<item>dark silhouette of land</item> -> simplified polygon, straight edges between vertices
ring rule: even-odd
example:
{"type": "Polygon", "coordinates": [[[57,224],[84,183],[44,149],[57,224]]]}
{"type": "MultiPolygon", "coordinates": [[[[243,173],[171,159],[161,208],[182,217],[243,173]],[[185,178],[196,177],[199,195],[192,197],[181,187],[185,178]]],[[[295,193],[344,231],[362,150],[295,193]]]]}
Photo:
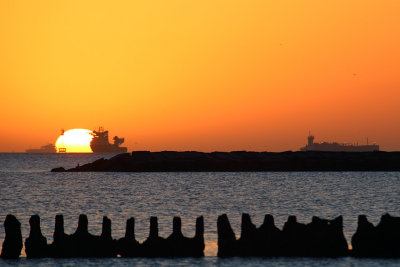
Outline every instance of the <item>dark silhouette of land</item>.
{"type": "Polygon", "coordinates": [[[52,169],[53,172],[62,172],[66,171],[73,172],[95,171],[106,172],[195,172],[206,171],[210,172],[229,171],[400,171],[400,152],[385,152],[381,151],[367,152],[324,152],[320,151],[276,152],[250,152],[244,151],[222,152],[215,152],[207,153],[192,151],[183,152],[167,151],[158,152],[140,151],[135,151],[131,153],[125,153],[117,155],[109,159],[102,158],[90,163],[66,170],[62,167],[52,169]]]}
{"type": "MultiPolygon", "coordinates": [[[[219,216],[217,222],[218,244],[218,257],[342,257],[346,256],[361,257],[400,258],[400,217],[394,217],[385,213],[376,227],[363,215],[358,216],[358,228],[351,241],[353,250],[349,250],[348,245],[343,233],[343,221],[342,216],[330,220],[313,217],[309,224],[298,223],[295,216],[289,216],[282,230],[276,227],[272,215],[266,215],[263,224],[258,228],[253,224],[249,215],[244,213],[242,218],[240,239],[236,238],[226,214],[219,216]]],[[[142,244],[135,240],[134,227],[134,218],[128,219],[125,237],[117,240],[112,238],[111,231],[111,220],[103,216],[102,232],[100,236],[91,235],[88,231],[88,220],[86,215],[80,215],[77,230],[70,235],[64,233],[63,215],[57,215],[56,220],[53,243],[48,245],[47,240],[41,233],[39,215],[33,215],[30,220],[30,233],[25,242],[25,251],[28,258],[37,258],[50,257],[54,258],[83,257],[92,257],[99,258],[120,256],[125,257],[204,257],[204,226],[203,217],[198,217],[196,221],[196,232],[193,238],[184,237],[181,230],[181,220],[178,216],[173,218],[173,233],[166,238],[158,236],[158,224],[157,217],[150,217],[150,232],[148,237],[142,244]]],[[[7,215],[4,225],[6,234],[1,253],[1,257],[5,259],[18,259],[22,248],[22,239],[20,223],[13,215],[7,215]]]]}

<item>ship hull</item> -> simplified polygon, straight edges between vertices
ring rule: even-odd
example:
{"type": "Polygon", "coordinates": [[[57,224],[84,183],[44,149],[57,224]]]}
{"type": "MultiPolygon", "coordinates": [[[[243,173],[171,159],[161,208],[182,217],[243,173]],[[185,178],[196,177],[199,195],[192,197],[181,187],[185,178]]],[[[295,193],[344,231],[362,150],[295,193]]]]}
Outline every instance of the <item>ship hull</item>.
{"type": "Polygon", "coordinates": [[[315,142],[312,146],[308,146],[301,148],[301,151],[314,151],[335,152],[370,152],[379,151],[379,146],[377,145],[370,145],[354,146],[350,145],[348,146],[344,145],[340,145],[320,144],[315,144],[315,142]]]}
{"type": "Polygon", "coordinates": [[[56,151],[50,150],[33,149],[32,149],[28,149],[27,151],[26,149],[26,153],[30,153],[37,154],[41,153],[44,154],[52,153],[56,153],[56,151]]]}
{"type": "Polygon", "coordinates": [[[47,145],[40,147],[42,148],[34,149],[28,149],[27,148],[26,153],[55,153],[57,152],[55,146],[53,144],[49,144],[47,145]]]}
{"type": "Polygon", "coordinates": [[[117,147],[112,145],[98,146],[92,146],[91,144],[91,148],[94,154],[95,153],[126,153],[127,151],[127,147],[117,147]]]}

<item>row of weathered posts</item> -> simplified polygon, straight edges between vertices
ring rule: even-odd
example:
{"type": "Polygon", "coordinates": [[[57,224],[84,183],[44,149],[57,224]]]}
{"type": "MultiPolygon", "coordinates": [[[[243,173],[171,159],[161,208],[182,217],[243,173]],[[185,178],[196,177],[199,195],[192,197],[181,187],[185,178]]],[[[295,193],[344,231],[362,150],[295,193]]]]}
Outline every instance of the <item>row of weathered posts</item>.
{"type": "MultiPolygon", "coordinates": [[[[218,217],[217,225],[218,235],[218,257],[342,257],[346,256],[361,257],[400,257],[400,218],[384,214],[376,227],[363,215],[358,216],[358,228],[351,241],[353,250],[349,250],[348,245],[343,233],[343,221],[342,216],[329,220],[313,217],[311,222],[307,224],[298,223],[295,216],[290,216],[281,230],[274,225],[274,218],[270,215],[266,215],[261,226],[257,228],[252,222],[248,214],[242,214],[241,233],[239,240],[235,236],[227,216],[225,214],[218,217]]],[[[178,216],[173,218],[173,232],[168,238],[158,236],[158,224],[157,217],[150,217],[150,232],[148,238],[141,244],[135,238],[135,222],[133,217],[127,220],[125,236],[117,240],[112,238],[111,231],[111,220],[103,216],[102,232],[100,236],[91,235],[88,231],[88,220],[86,215],[80,215],[77,229],[74,234],[69,235],[64,232],[64,222],[62,214],[55,217],[55,229],[53,237],[53,243],[49,244],[41,232],[39,215],[33,215],[30,219],[30,235],[25,241],[25,250],[27,258],[37,258],[50,257],[57,258],[80,257],[198,257],[204,256],[204,224],[203,217],[198,217],[196,221],[196,230],[194,238],[188,238],[183,235],[181,229],[181,220],[178,216]]],[[[14,215],[7,215],[4,223],[5,235],[1,253],[1,258],[19,258],[23,246],[23,242],[20,223],[14,215]]]]}

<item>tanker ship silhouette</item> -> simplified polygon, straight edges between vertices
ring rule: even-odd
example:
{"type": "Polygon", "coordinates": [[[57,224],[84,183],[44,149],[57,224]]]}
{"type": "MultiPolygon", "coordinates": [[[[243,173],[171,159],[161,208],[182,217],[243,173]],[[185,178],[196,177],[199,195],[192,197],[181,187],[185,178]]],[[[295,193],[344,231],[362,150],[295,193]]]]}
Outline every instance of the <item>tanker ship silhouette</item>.
{"type": "Polygon", "coordinates": [[[379,146],[374,143],[371,145],[368,144],[368,138],[367,140],[367,144],[365,145],[360,145],[344,143],[342,144],[336,142],[330,143],[326,142],[318,143],[314,143],[314,136],[310,133],[308,137],[308,144],[304,147],[300,148],[301,151],[317,151],[338,152],[368,152],[379,151],[379,146]]]}
{"type": "Polygon", "coordinates": [[[94,137],[93,138],[90,143],[91,150],[95,153],[126,153],[127,151],[127,147],[120,147],[121,144],[124,143],[124,138],[119,138],[118,136],[114,136],[113,140],[114,142],[113,144],[109,143],[108,131],[104,131],[103,127],[99,127],[99,131],[93,130],[94,131],[90,134],[94,137]]]}
{"type": "Polygon", "coordinates": [[[55,153],[57,152],[54,144],[49,143],[49,144],[41,146],[40,148],[34,149],[28,149],[27,148],[26,153],[55,153]]]}

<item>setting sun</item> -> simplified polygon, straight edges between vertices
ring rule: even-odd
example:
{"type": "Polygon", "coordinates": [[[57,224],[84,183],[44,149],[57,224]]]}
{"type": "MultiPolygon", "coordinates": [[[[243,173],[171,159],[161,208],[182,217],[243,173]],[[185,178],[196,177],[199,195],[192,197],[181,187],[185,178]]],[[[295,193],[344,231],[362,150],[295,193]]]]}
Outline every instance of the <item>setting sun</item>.
{"type": "Polygon", "coordinates": [[[67,131],[66,131],[61,135],[59,137],[56,142],[56,148],[58,153],[61,149],[65,148],[65,152],[70,153],[91,153],[92,151],[91,146],[90,148],[90,143],[93,137],[92,134],[91,136],[92,131],[85,129],[72,129],[67,131]]]}

